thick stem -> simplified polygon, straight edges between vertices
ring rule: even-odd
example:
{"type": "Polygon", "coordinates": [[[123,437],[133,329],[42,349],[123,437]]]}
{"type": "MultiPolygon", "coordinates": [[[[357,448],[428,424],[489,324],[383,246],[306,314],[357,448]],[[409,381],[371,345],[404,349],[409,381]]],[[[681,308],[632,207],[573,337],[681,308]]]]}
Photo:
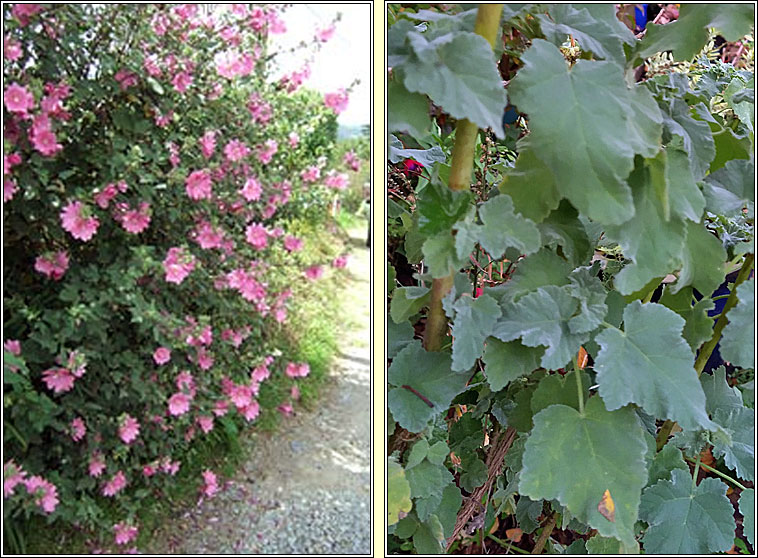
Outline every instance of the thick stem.
{"type": "Polygon", "coordinates": [[[577,387],[577,394],[578,398],[579,410],[580,415],[584,416],[584,405],[583,390],[581,376],[581,371],[578,365],[577,359],[575,357],[574,362],[574,374],[576,379],[577,387]]]}
{"type": "MultiPolygon", "coordinates": [[[[748,278],[754,262],[754,254],[748,254],[745,258],[743,265],[714,328],[712,338],[702,346],[698,354],[694,367],[699,378],[708,360],[719,341],[723,330],[728,322],[727,313],[737,302],[737,287],[741,284],[748,278]]],[[[666,443],[676,422],[667,419],[662,426],[657,436],[656,440],[657,450],[660,451],[666,443]]]]}
{"type": "MultiPolygon", "coordinates": [[[[478,130],[477,125],[465,119],[461,119],[456,126],[456,138],[452,155],[450,178],[448,186],[452,190],[464,190],[470,188],[470,182],[478,130]]],[[[447,329],[447,320],[442,305],[442,299],[449,292],[453,285],[453,274],[433,280],[430,305],[424,335],[424,345],[427,351],[438,351],[442,347],[447,329]]],[[[502,4],[479,4],[474,31],[486,39],[493,48],[500,30],[500,18],[502,11],[502,4]]]]}
{"type": "Polygon", "coordinates": [[[542,532],[536,542],[531,554],[541,554],[543,549],[555,526],[557,521],[557,512],[553,512],[550,517],[542,532]]]}

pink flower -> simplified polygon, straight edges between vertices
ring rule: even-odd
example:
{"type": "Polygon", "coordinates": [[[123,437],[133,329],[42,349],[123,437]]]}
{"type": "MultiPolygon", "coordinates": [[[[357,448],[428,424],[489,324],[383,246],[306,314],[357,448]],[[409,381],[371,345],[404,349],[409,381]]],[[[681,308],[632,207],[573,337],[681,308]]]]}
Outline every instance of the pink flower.
{"type": "Polygon", "coordinates": [[[262,193],[262,188],[260,183],[256,177],[252,176],[247,179],[243,188],[238,192],[248,201],[255,201],[259,200],[262,193]]]}
{"type": "Polygon", "coordinates": [[[354,171],[358,172],[360,168],[360,160],[354,151],[349,151],[345,153],[343,158],[343,162],[354,171]]]}
{"type": "Polygon", "coordinates": [[[260,407],[257,401],[253,400],[250,404],[243,408],[238,410],[242,415],[248,422],[252,421],[256,419],[260,412],[260,407]]]}
{"type": "Polygon", "coordinates": [[[305,277],[310,280],[316,280],[320,278],[323,274],[323,268],[319,265],[315,265],[307,268],[304,273],[305,277]]]}
{"type": "Polygon", "coordinates": [[[220,490],[218,484],[216,474],[209,470],[205,470],[202,474],[204,481],[205,485],[202,490],[203,494],[207,497],[212,497],[220,490]]]}
{"type": "Polygon", "coordinates": [[[69,264],[69,257],[67,251],[60,251],[55,253],[49,252],[37,257],[35,261],[35,270],[54,280],[60,280],[68,268],[69,264]]]}
{"type": "Polygon", "coordinates": [[[161,365],[165,364],[170,361],[171,357],[171,350],[166,347],[160,347],[155,350],[153,354],[153,358],[157,365],[161,365]]]}
{"type": "Polygon", "coordinates": [[[197,417],[196,421],[200,427],[202,431],[206,434],[213,430],[214,426],[214,419],[210,416],[201,415],[197,417]]]}
{"type": "Polygon", "coordinates": [[[254,122],[264,126],[267,125],[270,120],[273,116],[273,110],[271,105],[267,102],[257,93],[253,93],[250,97],[247,107],[254,122]]]}
{"type": "Polygon", "coordinates": [[[309,78],[311,73],[310,67],[306,64],[301,70],[293,71],[291,74],[283,76],[280,81],[281,87],[282,85],[289,94],[297,90],[305,80],[309,78]]]}
{"type": "Polygon", "coordinates": [[[213,414],[218,417],[223,416],[227,414],[229,410],[229,401],[225,400],[219,400],[214,404],[213,414]]]}
{"type": "Polygon", "coordinates": [[[28,115],[28,111],[33,108],[35,103],[33,94],[24,87],[16,83],[13,83],[6,88],[4,96],[4,102],[9,112],[20,114],[24,117],[28,115]]]}
{"type": "Polygon", "coordinates": [[[214,62],[216,66],[216,70],[219,75],[228,79],[233,79],[238,76],[243,76],[251,74],[253,72],[258,54],[258,52],[240,54],[235,48],[215,54],[214,58],[214,62]]]}
{"type": "Polygon", "coordinates": [[[20,341],[8,339],[4,344],[4,349],[14,355],[19,356],[21,353],[21,346],[20,341]]]}
{"type": "Polygon", "coordinates": [[[129,444],[137,438],[140,430],[140,426],[138,420],[127,414],[121,418],[118,433],[120,438],[125,444],[129,444]]]}
{"type": "Polygon", "coordinates": [[[332,266],[337,269],[344,268],[346,267],[348,259],[348,255],[346,253],[335,258],[332,262],[332,266]]]}
{"type": "Polygon", "coordinates": [[[202,348],[198,349],[197,358],[197,363],[199,367],[203,370],[208,370],[213,366],[214,360],[212,356],[206,349],[202,348]]]}
{"type": "Polygon", "coordinates": [[[168,142],[167,146],[169,150],[169,161],[174,169],[180,164],[181,160],[179,154],[179,148],[174,142],[168,142]]]}
{"type": "Polygon", "coordinates": [[[142,470],[143,474],[143,476],[147,478],[151,477],[155,475],[157,471],[157,463],[153,462],[155,463],[148,464],[143,466],[142,470]]]}
{"type": "Polygon", "coordinates": [[[86,425],[81,417],[77,417],[72,420],[70,425],[71,429],[71,438],[76,442],[80,441],[84,437],[86,433],[86,425]]]}
{"type": "Polygon", "coordinates": [[[324,102],[327,107],[332,109],[337,114],[339,114],[347,108],[348,100],[348,95],[345,89],[341,89],[333,93],[327,93],[324,97],[324,102]]]}
{"type": "Polygon", "coordinates": [[[204,157],[208,159],[213,155],[216,145],[216,131],[206,131],[204,135],[200,138],[199,142],[201,146],[201,150],[204,157]]]}
{"type": "Polygon", "coordinates": [[[191,272],[195,266],[195,260],[193,256],[185,252],[183,248],[173,247],[169,251],[163,262],[164,271],[166,272],[165,281],[180,284],[191,272]]]}
{"type": "Polygon", "coordinates": [[[211,197],[212,189],[212,185],[210,172],[207,170],[195,170],[187,178],[185,183],[187,195],[193,200],[208,199],[211,197]]]}
{"type": "Polygon", "coordinates": [[[79,201],[75,201],[69,203],[60,213],[63,228],[71,234],[75,238],[86,242],[90,240],[96,232],[99,226],[99,220],[94,216],[89,216],[89,208],[79,201]]]}
{"type": "Polygon", "coordinates": [[[262,225],[254,223],[247,226],[246,231],[246,241],[257,250],[263,250],[267,245],[268,234],[266,228],[262,225]]]}
{"type": "Polygon", "coordinates": [[[288,377],[292,378],[305,377],[309,374],[310,370],[308,363],[296,363],[290,362],[287,366],[285,373],[288,377]]]}
{"type": "Polygon", "coordinates": [[[224,153],[228,161],[233,162],[242,160],[250,154],[250,149],[242,141],[235,139],[227,143],[224,149],[224,153]]]}
{"type": "Polygon", "coordinates": [[[297,147],[300,141],[300,139],[299,135],[295,132],[291,132],[288,137],[290,146],[293,149],[297,147]]]}
{"type": "Polygon", "coordinates": [[[185,370],[180,372],[177,376],[175,382],[176,387],[181,391],[188,394],[190,398],[194,398],[196,391],[194,380],[190,372],[185,370]]]}
{"type": "Polygon", "coordinates": [[[122,181],[116,184],[110,183],[100,192],[94,195],[94,199],[98,206],[106,210],[111,200],[116,197],[119,192],[125,192],[128,188],[126,183],[122,181]]]}
{"type": "Polygon", "coordinates": [[[27,473],[19,466],[14,463],[12,459],[4,464],[4,497],[7,498],[13,494],[17,485],[22,484],[26,482],[27,473]]]}
{"type": "Polygon", "coordinates": [[[301,179],[305,182],[312,183],[316,181],[320,178],[320,169],[316,166],[310,166],[301,173],[301,179]]]}
{"type": "Polygon", "coordinates": [[[14,181],[10,178],[6,178],[3,182],[3,202],[11,201],[15,194],[18,190],[14,181]]]}
{"type": "Polygon", "coordinates": [[[326,28],[320,29],[316,31],[316,35],[315,37],[318,41],[322,42],[326,42],[331,39],[334,34],[335,30],[335,26],[333,24],[326,28]]]}
{"type": "Polygon", "coordinates": [[[161,467],[162,471],[171,475],[175,475],[178,471],[180,467],[180,462],[176,461],[172,462],[167,456],[162,462],[161,467]]]}
{"type": "Polygon", "coordinates": [[[202,249],[222,248],[224,242],[225,234],[224,230],[221,228],[215,228],[207,221],[204,220],[199,223],[194,232],[195,237],[195,241],[199,244],[202,249]]]}
{"type": "Polygon", "coordinates": [[[176,74],[172,80],[172,84],[177,92],[184,93],[193,82],[193,78],[187,71],[183,71],[176,74]]]}
{"type": "Polygon", "coordinates": [[[73,374],[68,370],[64,368],[51,368],[42,373],[43,377],[42,379],[46,386],[56,394],[69,391],[73,389],[75,378],[73,374]]]}
{"type": "Polygon", "coordinates": [[[155,119],[156,125],[164,129],[171,121],[173,117],[173,111],[170,111],[164,115],[160,114],[156,114],[155,119]]]}
{"type": "Polygon", "coordinates": [[[273,157],[277,153],[278,149],[278,143],[274,140],[267,140],[264,146],[259,146],[258,149],[259,149],[257,157],[259,161],[263,164],[269,164],[273,157]]]}
{"type": "Polygon", "coordinates": [[[141,202],[138,210],[123,208],[123,212],[118,213],[113,217],[121,223],[122,227],[128,232],[134,234],[138,234],[142,232],[149,226],[151,219],[150,204],[146,202],[141,202]]]}
{"type": "Polygon", "coordinates": [[[10,61],[14,61],[20,58],[22,54],[21,44],[17,41],[11,37],[5,34],[3,44],[3,53],[5,58],[10,61]]]}
{"type": "Polygon", "coordinates": [[[20,153],[11,153],[3,157],[4,162],[3,173],[5,175],[11,174],[13,167],[21,163],[22,159],[20,153]]]}
{"type": "Polygon", "coordinates": [[[104,486],[102,490],[102,494],[107,497],[111,497],[116,495],[119,492],[126,486],[127,482],[125,475],[120,469],[104,486]]]}
{"type": "Polygon", "coordinates": [[[138,79],[137,75],[133,73],[126,69],[121,68],[114,76],[114,79],[119,83],[121,90],[125,90],[130,87],[134,86],[138,83],[138,79]]]}
{"type": "Polygon", "coordinates": [[[302,249],[304,244],[302,240],[290,235],[285,237],[283,244],[285,249],[289,252],[296,252],[302,249]]]}
{"type": "Polygon", "coordinates": [[[297,385],[293,385],[291,389],[291,393],[290,394],[292,399],[296,401],[300,399],[301,395],[299,388],[297,385]]]}
{"type": "Polygon", "coordinates": [[[324,184],[328,187],[339,190],[344,190],[347,186],[349,181],[347,173],[341,173],[337,174],[334,170],[328,172],[324,180],[324,184]]]}
{"type": "Polygon", "coordinates": [[[31,17],[44,10],[44,6],[39,4],[14,4],[11,12],[13,17],[17,19],[22,27],[26,26],[29,22],[31,17]]]}
{"type": "Polygon", "coordinates": [[[158,64],[158,59],[157,55],[153,54],[146,57],[143,61],[143,67],[148,74],[153,77],[157,77],[161,76],[162,72],[158,64]]]}
{"type": "Polygon", "coordinates": [[[46,156],[52,156],[63,149],[63,146],[57,142],[57,138],[54,132],[50,129],[34,130],[33,128],[30,138],[35,149],[46,156]]]}
{"type": "Polygon", "coordinates": [[[123,545],[127,544],[136,538],[138,533],[138,528],[129,524],[121,522],[114,525],[113,528],[115,532],[115,543],[118,545],[123,545]]]}
{"type": "Polygon", "coordinates": [[[290,416],[293,412],[293,408],[291,404],[288,402],[286,402],[279,405],[278,409],[281,414],[286,417],[290,416]]]}
{"type": "Polygon", "coordinates": [[[59,502],[57,495],[57,488],[50,482],[39,476],[35,476],[25,481],[25,483],[28,493],[36,496],[35,503],[41,507],[46,514],[53,513],[59,502]]]}
{"type": "Polygon", "coordinates": [[[174,416],[179,416],[189,411],[191,399],[188,395],[181,392],[177,392],[170,397],[168,402],[169,408],[169,413],[174,416]]]}
{"type": "Polygon", "coordinates": [[[89,475],[96,478],[102,474],[105,469],[106,465],[103,457],[100,452],[95,452],[90,458],[88,467],[89,469],[89,475]]]}

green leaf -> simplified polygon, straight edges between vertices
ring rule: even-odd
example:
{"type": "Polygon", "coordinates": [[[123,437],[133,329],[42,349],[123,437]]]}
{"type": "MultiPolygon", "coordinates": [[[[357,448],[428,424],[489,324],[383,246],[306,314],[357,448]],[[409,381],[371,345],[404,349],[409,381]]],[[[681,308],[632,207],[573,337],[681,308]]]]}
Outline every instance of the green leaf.
{"type": "Polygon", "coordinates": [[[394,359],[387,373],[388,383],[393,386],[388,392],[388,406],[395,420],[404,428],[412,432],[418,432],[424,429],[432,417],[448,408],[453,398],[464,390],[468,379],[466,375],[454,373],[451,369],[451,359],[449,354],[437,352],[426,352],[422,347],[420,341],[415,340],[400,351],[394,359]],[[402,386],[409,386],[425,397],[434,406],[430,407],[419,396],[402,386]]]}
{"type": "Polygon", "coordinates": [[[461,507],[462,501],[462,496],[459,488],[454,483],[450,483],[443,491],[442,499],[437,514],[440,522],[443,528],[444,536],[448,537],[452,536],[458,513],[461,507]]]}
{"type": "Polygon", "coordinates": [[[503,315],[496,325],[492,335],[503,341],[512,341],[520,337],[524,345],[531,347],[543,346],[547,348],[541,360],[541,366],[550,370],[557,370],[570,362],[582,344],[589,339],[589,335],[572,333],[569,324],[579,305],[578,301],[563,288],[551,285],[539,289],[522,297],[516,304],[506,306],[503,310],[503,315]]]}
{"type": "MultiPolygon", "coordinates": [[[[405,159],[413,159],[425,166],[431,167],[434,163],[446,161],[446,155],[439,146],[434,146],[429,149],[409,149],[403,148],[402,142],[398,140],[390,143],[389,148],[388,159],[393,164],[405,159]]],[[[391,138],[397,139],[393,135],[391,138]]]]}
{"type": "Polygon", "coordinates": [[[727,486],[719,480],[712,478],[703,479],[698,486],[694,486],[689,471],[677,469],[672,471],[671,480],[661,480],[655,485],[648,488],[643,492],[640,507],[640,518],[650,524],[642,540],[646,554],[704,554],[729,550],[733,542],[735,526],[732,506],[726,495],[727,486]]]}
{"type": "Polygon", "coordinates": [[[399,80],[392,80],[388,85],[387,97],[389,108],[387,113],[388,123],[388,132],[400,131],[410,133],[416,140],[423,137],[431,130],[431,121],[428,113],[429,107],[428,101],[423,95],[416,93],[410,93],[399,80]]]}
{"type": "Polygon", "coordinates": [[[661,115],[649,91],[636,86],[631,90],[626,87],[621,68],[614,63],[579,60],[570,70],[559,49],[545,41],[536,38],[522,57],[524,66],[508,86],[512,103],[529,115],[530,141],[535,156],[551,170],[559,191],[583,214],[604,224],[622,224],[634,213],[631,191],[625,180],[634,165],[634,155],[654,156],[658,149],[661,132],[661,115]]]}
{"type": "Polygon", "coordinates": [[[755,318],[754,314],[755,300],[754,291],[756,279],[752,278],[737,287],[737,294],[738,302],[727,314],[729,322],[724,329],[720,343],[720,352],[724,359],[739,367],[754,368],[754,342],[755,318]]]}
{"type": "Polygon", "coordinates": [[[652,486],[662,479],[668,481],[671,477],[671,473],[675,468],[689,472],[689,468],[683,458],[680,450],[674,444],[666,444],[660,452],[655,453],[654,457],[649,467],[647,485],[652,486]]]}
{"type": "Polygon", "coordinates": [[[461,268],[468,260],[468,251],[465,256],[459,254],[456,244],[456,238],[448,231],[437,234],[429,238],[423,243],[422,250],[426,263],[433,278],[441,278],[447,276],[461,268]]]}
{"type": "Polygon", "coordinates": [[[436,512],[439,507],[442,500],[442,496],[443,492],[437,492],[425,498],[416,498],[414,504],[414,510],[419,520],[423,522],[427,520],[430,516],[436,512]]]}
{"type": "Polygon", "coordinates": [[[479,209],[479,214],[484,226],[477,226],[476,233],[478,241],[485,250],[495,259],[500,259],[508,247],[513,247],[522,254],[532,254],[540,248],[540,234],[538,228],[532,221],[514,213],[513,202],[507,194],[501,194],[482,204],[479,209]]]}
{"type": "Polygon", "coordinates": [[[514,168],[508,170],[498,188],[501,192],[510,196],[513,202],[515,212],[536,223],[540,222],[553,210],[557,208],[561,199],[552,173],[535,155],[528,142],[528,136],[519,142],[517,148],[519,152],[514,168]]]}
{"type": "Polygon", "coordinates": [[[721,241],[701,224],[688,221],[685,225],[685,242],[682,253],[683,264],[677,281],[671,286],[672,292],[676,293],[685,286],[692,285],[701,293],[712,293],[723,282],[725,275],[724,263],[728,257],[721,241]]]}
{"type": "Polygon", "coordinates": [[[601,281],[597,278],[598,268],[598,265],[576,268],[569,277],[570,285],[565,288],[575,298],[579,300],[579,312],[569,320],[570,331],[575,334],[587,333],[596,329],[604,319],[608,311],[608,307],[605,302],[607,296],[607,292],[601,281]]]}
{"type": "Polygon", "coordinates": [[[596,535],[588,539],[585,544],[588,554],[639,554],[639,546],[636,542],[630,547],[625,545],[620,541],[616,539],[596,535]]]}
{"type": "Polygon", "coordinates": [[[705,122],[693,118],[694,109],[689,106],[682,98],[677,97],[659,102],[659,107],[662,113],[664,130],[667,134],[681,137],[683,148],[687,152],[692,176],[696,181],[701,180],[708,170],[711,162],[715,155],[715,149],[714,140],[709,125],[705,122]]]}
{"type": "Polygon", "coordinates": [[[415,514],[411,513],[402,519],[396,524],[394,534],[401,539],[410,539],[419,527],[420,523],[415,514]]]}
{"type": "Polygon", "coordinates": [[[474,208],[471,204],[473,198],[471,192],[466,191],[462,192],[454,191],[442,184],[432,183],[425,188],[417,203],[418,227],[420,232],[427,235],[432,235],[442,232],[450,232],[454,226],[468,214],[473,214],[474,208]]]}
{"type": "Polygon", "coordinates": [[[477,487],[482,485],[487,481],[488,475],[488,471],[486,465],[479,459],[475,453],[462,455],[462,473],[460,477],[460,486],[465,490],[470,493],[477,487]]]}
{"type": "Polygon", "coordinates": [[[669,144],[662,153],[665,153],[665,174],[672,215],[698,223],[700,222],[705,206],[705,200],[703,195],[696,183],[691,169],[687,153],[684,149],[682,140],[677,136],[669,144]]]}
{"type": "Polygon", "coordinates": [[[739,212],[746,206],[750,209],[750,214],[754,212],[753,186],[754,182],[754,163],[748,160],[736,159],[727,162],[724,167],[707,176],[704,183],[704,194],[708,211],[718,214],[729,215],[739,212]]]}
{"type": "Polygon", "coordinates": [[[754,489],[748,489],[742,491],[740,495],[739,506],[739,510],[743,517],[743,532],[751,546],[755,547],[755,539],[754,535],[755,529],[755,508],[754,489]]]}
{"type": "Polygon", "coordinates": [[[755,414],[753,409],[745,408],[722,408],[717,409],[712,417],[714,421],[727,431],[729,438],[716,432],[711,437],[713,444],[713,455],[718,458],[723,456],[726,466],[735,471],[740,478],[752,481],[754,480],[754,450],[755,414]]]}
{"type": "Polygon", "coordinates": [[[707,313],[714,308],[714,302],[709,298],[703,298],[692,305],[693,300],[692,287],[683,288],[674,294],[671,287],[667,285],[664,290],[659,303],[674,311],[686,320],[683,332],[683,336],[695,354],[705,341],[710,339],[713,333],[713,320],[707,313]]]}
{"type": "Polygon", "coordinates": [[[608,328],[597,335],[596,340],[602,348],[594,361],[599,393],[608,408],[614,410],[631,403],[639,405],[648,413],[656,417],[677,421],[684,430],[713,427],[705,409],[705,396],[694,368],[694,355],[681,334],[685,321],[671,310],[659,304],[634,301],[624,309],[624,331],[614,328],[608,328]]]}
{"type": "Polygon", "coordinates": [[[726,411],[743,408],[743,400],[741,392],[735,387],[730,387],[726,379],[726,371],[724,365],[720,366],[711,373],[703,373],[700,377],[700,381],[706,396],[706,410],[711,416],[719,409],[725,409],[726,411]]]}
{"type": "Polygon", "coordinates": [[[404,83],[408,91],[427,94],[433,101],[456,119],[467,119],[483,129],[491,128],[499,138],[503,138],[502,112],[508,101],[497,69],[492,49],[486,39],[477,34],[468,32],[453,32],[430,40],[421,33],[412,31],[406,36],[415,56],[410,56],[404,63],[404,83]]]}
{"type": "Polygon", "coordinates": [[[524,533],[532,533],[540,526],[538,519],[543,510],[543,503],[542,499],[535,501],[523,495],[520,496],[516,506],[515,515],[518,526],[522,529],[524,533]]]}
{"type": "Polygon", "coordinates": [[[637,518],[640,492],[646,481],[645,458],[647,447],[639,420],[631,408],[608,412],[599,397],[592,397],[587,402],[584,415],[566,405],[552,405],[534,416],[534,428],[526,443],[519,486],[519,492],[533,499],[556,499],[580,521],[596,529],[603,536],[616,538],[630,546],[634,544],[634,524],[637,518]],[[615,522],[610,522],[596,510],[605,490],[609,490],[615,504],[615,522]]]}
{"type": "Polygon", "coordinates": [[[539,367],[539,362],[543,352],[542,348],[534,348],[525,346],[518,341],[504,342],[489,337],[485,346],[483,358],[485,365],[485,375],[492,391],[499,391],[506,387],[511,381],[528,374],[539,367]]]}
{"type": "Polygon", "coordinates": [[[594,251],[594,247],[589,240],[584,226],[578,219],[578,214],[568,201],[563,200],[557,209],[551,212],[549,216],[538,225],[539,230],[542,237],[543,243],[551,247],[560,246],[562,254],[568,259],[573,267],[578,267],[589,263],[594,251]]]}
{"type": "Polygon", "coordinates": [[[566,40],[568,34],[572,36],[577,40],[582,51],[592,52],[596,57],[614,62],[623,68],[626,61],[623,48],[624,43],[631,45],[635,43],[634,34],[616,16],[616,11],[614,6],[610,4],[555,4],[549,6],[549,16],[541,13],[536,16],[540,22],[540,26],[545,38],[557,46],[561,46],[566,40]]]}
{"type": "Polygon", "coordinates": [[[428,450],[425,458],[434,464],[442,465],[450,451],[449,447],[447,445],[444,441],[439,441],[434,444],[430,446],[428,450]]]}
{"type": "Polygon", "coordinates": [[[442,525],[436,515],[431,515],[426,521],[421,524],[413,536],[413,540],[415,548],[418,554],[440,554],[444,553],[444,535],[442,525]]]}
{"type": "Polygon", "coordinates": [[[390,310],[390,317],[395,324],[401,324],[405,322],[414,315],[418,313],[422,308],[428,305],[431,296],[431,292],[430,288],[422,287],[402,287],[396,289],[393,295],[390,310]]]}
{"type": "Polygon", "coordinates": [[[396,324],[394,320],[387,320],[387,358],[392,359],[407,345],[413,341],[414,335],[414,330],[410,323],[406,321],[402,321],[396,324]]]}
{"type": "Polygon", "coordinates": [[[633,260],[633,264],[625,266],[614,279],[614,284],[619,292],[626,295],[637,291],[646,285],[651,279],[663,277],[678,267],[685,237],[684,222],[673,218],[667,221],[655,187],[651,180],[648,168],[637,167],[629,178],[634,187],[634,217],[623,225],[606,227],[606,235],[609,240],[617,242],[622,248],[625,258],[633,260]]]}
{"type": "Polygon", "coordinates": [[[573,269],[569,263],[549,249],[545,248],[519,262],[511,278],[505,285],[506,296],[502,300],[501,305],[506,306],[517,300],[525,294],[535,291],[541,287],[553,285],[561,286],[569,283],[568,275],[573,269]]]}
{"type": "Polygon", "coordinates": [[[713,28],[729,42],[737,41],[750,32],[754,17],[754,7],[750,4],[681,4],[679,17],[676,21],[661,25],[648,24],[645,37],[638,43],[637,55],[645,59],[658,52],[671,51],[676,61],[690,61],[705,46],[710,36],[708,28],[713,28]]]}
{"type": "Polygon", "coordinates": [[[427,498],[435,494],[441,494],[443,490],[449,483],[453,481],[453,476],[446,468],[440,465],[436,465],[427,460],[423,460],[422,462],[410,469],[406,469],[405,474],[410,486],[410,494],[412,498],[427,498]]]}
{"type": "MultiPolygon", "coordinates": [[[[579,408],[576,380],[573,372],[564,376],[557,374],[548,375],[540,381],[531,398],[530,405],[534,415],[553,404],[558,404],[567,406],[578,410],[579,408]]],[[[589,396],[590,379],[587,373],[581,372],[583,400],[587,400],[589,396]]]]}
{"type": "Polygon", "coordinates": [[[429,448],[429,444],[427,440],[422,438],[422,439],[415,443],[411,449],[405,464],[405,469],[406,471],[421,463],[426,458],[429,448]]]}
{"type": "Polygon", "coordinates": [[[471,368],[482,354],[484,340],[491,334],[495,324],[501,315],[501,310],[496,300],[485,293],[475,299],[465,296],[460,298],[455,304],[456,319],[452,327],[453,345],[452,369],[459,372],[465,371],[471,368]]]}
{"type": "Polygon", "coordinates": [[[412,504],[410,497],[410,487],[405,477],[404,469],[398,463],[391,459],[388,459],[388,466],[387,479],[388,483],[387,494],[388,520],[388,526],[397,523],[401,514],[406,514],[411,510],[412,504]]]}

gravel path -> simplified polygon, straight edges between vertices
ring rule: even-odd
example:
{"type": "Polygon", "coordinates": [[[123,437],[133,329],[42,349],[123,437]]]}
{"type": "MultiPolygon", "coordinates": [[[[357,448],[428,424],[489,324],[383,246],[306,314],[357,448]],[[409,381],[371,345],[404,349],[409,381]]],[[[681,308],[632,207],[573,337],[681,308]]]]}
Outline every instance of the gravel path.
{"type": "Polygon", "coordinates": [[[147,552],[158,554],[367,554],[371,553],[370,506],[370,282],[369,250],[365,248],[364,230],[351,232],[354,246],[347,268],[349,280],[339,295],[344,317],[340,329],[338,355],[330,372],[318,408],[312,411],[298,409],[275,434],[254,433],[242,442],[250,456],[236,475],[225,484],[223,491],[190,510],[178,512],[176,519],[156,533],[147,552]]]}

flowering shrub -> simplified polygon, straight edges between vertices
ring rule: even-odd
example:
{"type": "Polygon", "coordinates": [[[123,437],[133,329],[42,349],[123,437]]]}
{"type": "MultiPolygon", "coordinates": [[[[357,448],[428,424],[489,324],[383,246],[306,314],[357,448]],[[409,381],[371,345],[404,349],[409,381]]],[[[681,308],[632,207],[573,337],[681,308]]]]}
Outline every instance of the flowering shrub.
{"type": "MultiPolygon", "coordinates": [[[[336,253],[320,263],[299,259],[304,240],[287,229],[293,219],[323,219],[330,201],[345,184],[342,167],[355,169],[356,161],[346,158],[339,168],[326,168],[336,137],[336,115],[349,102],[344,89],[324,98],[301,87],[309,73],[308,66],[273,83],[267,76],[268,35],[285,31],[280,7],[234,5],[208,13],[196,5],[24,5],[4,5],[4,329],[5,519],[39,514],[89,528],[99,526],[119,545],[129,544],[138,534],[137,500],[175,475],[197,440],[221,425],[254,423],[264,408],[288,415],[300,393],[295,383],[309,372],[308,363],[291,361],[278,349],[279,334],[286,325],[292,283],[320,277],[336,253]],[[114,507],[122,521],[107,520],[102,509],[114,507]],[[282,388],[266,389],[273,380],[282,388]]],[[[198,481],[206,498],[219,490],[215,473],[207,470],[198,481]]],[[[314,44],[328,40],[334,29],[316,29],[314,44]]]]}

